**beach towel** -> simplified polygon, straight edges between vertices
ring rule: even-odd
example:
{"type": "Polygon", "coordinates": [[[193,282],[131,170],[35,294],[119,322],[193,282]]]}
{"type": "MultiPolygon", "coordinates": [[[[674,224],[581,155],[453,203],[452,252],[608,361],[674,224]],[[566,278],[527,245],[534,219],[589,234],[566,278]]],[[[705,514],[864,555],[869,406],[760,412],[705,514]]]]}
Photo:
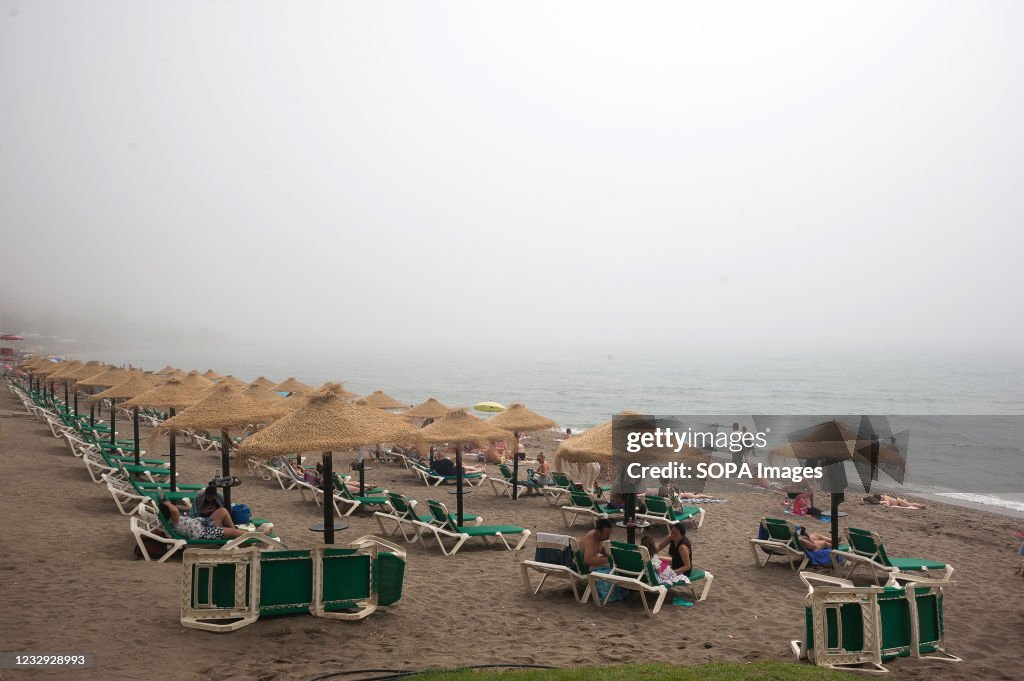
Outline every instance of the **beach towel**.
{"type": "MultiPolygon", "coordinates": [[[[595,583],[597,594],[601,601],[609,603],[619,601],[624,599],[626,594],[626,590],[618,586],[614,586],[598,579],[595,583]]],[[[590,572],[595,573],[610,574],[612,569],[605,567],[591,569],[590,572]]]]}
{"type": "Polygon", "coordinates": [[[538,533],[534,559],[538,562],[574,568],[573,556],[570,546],[570,537],[566,535],[543,533],[538,533]]]}
{"type": "MultiPolygon", "coordinates": [[[[820,566],[831,566],[831,549],[811,550],[805,550],[805,553],[809,560],[809,565],[820,566]]],[[[842,560],[840,556],[840,562],[842,560]]]]}

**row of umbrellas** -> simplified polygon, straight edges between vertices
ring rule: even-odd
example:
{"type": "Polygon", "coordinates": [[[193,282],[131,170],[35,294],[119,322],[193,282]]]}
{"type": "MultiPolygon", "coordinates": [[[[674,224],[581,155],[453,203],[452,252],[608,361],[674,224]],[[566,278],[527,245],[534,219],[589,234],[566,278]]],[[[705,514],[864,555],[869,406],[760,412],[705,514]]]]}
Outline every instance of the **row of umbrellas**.
{"type": "MultiPolygon", "coordinates": [[[[170,435],[172,490],[175,470],[174,434],[182,430],[221,430],[222,475],[230,475],[231,429],[265,426],[241,442],[240,454],[264,457],[320,451],[323,456],[325,499],[333,493],[332,456],[334,451],[345,451],[392,441],[422,445],[447,444],[456,446],[456,483],[458,523],[463,521],[462,451],[467,444],[515,440],[522,433],[552,428],[555,423],[517,403],[506,409],[495,403],[477,405],[475,409],[497,414],[485,422],[461,409],[452,409],[433,398],[411,408],[378,390],[352,403],[353,394],[334,382],[314,390],[293,378],[278,384],[263,377],[248,383],[210,371],[202,374],[166,367],[155,375],[78,361],[55,363],[42,359],[23,363],[22,369],[51,385],[62,380],[67,404],[69,382],[75,386],[75,412],[79,388],[104,390],[90,395],[90,404],[111,399],[111,437],[113,441],[114,401],[125,400],[121,405],[133,409],[136,461],[139,455],[138,410],[144,408],[167,410],[170,416],[154,430],[154,435],[170,435]],[[415,429],[406,418],[425,418],[429,424],[415,429]],[[278,392],[291,393],[283,399],[278,392]]],[[[853,460],[861,469],[866,461],[870,468],[864,483],[868,488],[876,467],[901,471],[905,459],[894,449],[880,446],[862,433],[855,433],[837,420],[818,425],[771,452],[774,456],[834,462],[853,460]]],[[[615,447],[613,422],[609,421],[562,442],[556,451],[555,466],[595,462],[610,465],[615,447]]],[[[325,541],[333,543],[333,516],[330,503],[325,504],[325,541]]],[[[711,460],[701,451],[692,447],[671,455],[692,460],[711,460]]],[[[841,496],[833,495],[833,541],[838,542],[837,504],[841,496]]],[[[518,456],[513,456],[513,499],[518,497],[518,456]]],[[[645,417],[627,412],[621,416],[634,417],[639,425],[645,417]]],[[[627,517],[636,498],[627,495],[627,517]]],[[[226,502],[230,503],[230,488],[225,489],[226,502]]]]}

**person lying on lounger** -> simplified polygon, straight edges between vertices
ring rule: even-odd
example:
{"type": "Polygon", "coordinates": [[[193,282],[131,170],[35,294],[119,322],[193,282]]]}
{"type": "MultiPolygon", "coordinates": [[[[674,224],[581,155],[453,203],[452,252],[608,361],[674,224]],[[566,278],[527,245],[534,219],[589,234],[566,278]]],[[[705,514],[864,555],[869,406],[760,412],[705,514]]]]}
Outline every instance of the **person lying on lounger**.
{"type": "Polygon", "coordinates": [[[831,540],[828,536],[814,532],[807,532],[806,528],[801,527],[799,533],[799,541],[804,549],[812,551],[832,548],[831,540]]]}
{"type": "Polygon", "coordinates": [[[862,498],[865,503],[890,507],[899,507],[915,509],[925,509],[926,505],[921,503],[911,502],[905,499],[884,494],[875,494],[862,498]]]}
{"type": "MultiPolygon", "coordinates": [[[[191,539],[232,539],[243,535],[247,532],[236,528],[227,509],[223,507],[219,508],[208,517],[193,517],[181,514],[178,508],[169,501],[163,501],[160,506],[160,512],[163,517],[179,535],[191,539]]],[[[264,525],[260,529],[265,534],[271,534],[272,526],[264,525]]]]}
{"type": "MultiPolygon", "coordinates": [[[[451,459],[446,457],[439,457],[434,460],[431,465],[431,470],[439,475],[448,477],[457,475],[456,463],[451,459]]],[[[484,472],[483,467],[473,466],[463,464],[463,470],[464,474],[474,474],[484,472]]]]}

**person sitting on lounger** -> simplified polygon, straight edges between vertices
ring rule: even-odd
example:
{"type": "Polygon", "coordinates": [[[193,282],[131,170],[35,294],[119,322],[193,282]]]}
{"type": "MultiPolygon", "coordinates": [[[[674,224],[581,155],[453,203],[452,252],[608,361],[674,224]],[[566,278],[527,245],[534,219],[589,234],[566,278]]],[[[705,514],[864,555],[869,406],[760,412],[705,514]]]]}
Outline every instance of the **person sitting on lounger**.
{"type": "Polygon", "coordinates": [[[586,533],[579,542],[583,555],[585,565],[589,568],[608,568],[609,564],[608,557],[604,554],[603,542],[610,539],[612,532],[612,522],[606,518],[598,518],[595,523],[595,528],[586,533]]]}
{"type": "Polygon", "coordinates": [[[689,576],[692,570],[692,546],[686,535],[686,527],[681,521],[672,525],[668,536],[655,547],[658,552],[667,547],[671,558],[671,568],[678,574],[689,576]]]}
{"type": "Polygon", "coordinates": [[[921,503],[911,502],[905,499],[884,494],[875,494],[862,498],[865,503],[890,507],[898,507],[916,509],[925,509],[926,505],[921,503]]]}
{"type": "Polygon", "coordinates": [[[209,517],[219,509],[225,508],[223,496],[218,492],[216,485],[210,484],[204,490],[197,493],[189,510],[189,515],[193,517],[209,517]]]}
{"type": "Polygon", "coordinates": [[[806,528],[801,527],[799,531],[799,540],[802,547],[806,550],[812,551],[832,548],[831,540],[828,536],[814,532],[807,532],[806,528]]]}
{"type": "MultiPolygon", "coordinates": [[[[178,508],[169,501],[163,501],[160,506],[160,512],[163,517],[179,535],[191,539],[212,540],[221,539],[234,539],[247,533],[236,528],[226,508],[221,507],[208,517],[193,517],[181,514],[178,508]]],[[[272,527],[265,525],[260,529],[266,534],[270,534],[272,527]]]]}
{"type": "Polygon", "coordinates": [[[640,542],[648,551],[660,584],[671,584],[680,580],[680,577],[672,568],[669,560],[658,555],[657,545],[653,538],[645,535],[640,542]]]}
{"type": "MultiPolygon", "coordinates": [[[[439,475],[447,477],[455,477],[457,473],[456,463],[451,459],[443,456],[435,459],[431,465],[431,470],[439,475]]],[[[482,467],[467,465],[463,464],[463,474],[474,474],[483,472],[482,467]]]]}

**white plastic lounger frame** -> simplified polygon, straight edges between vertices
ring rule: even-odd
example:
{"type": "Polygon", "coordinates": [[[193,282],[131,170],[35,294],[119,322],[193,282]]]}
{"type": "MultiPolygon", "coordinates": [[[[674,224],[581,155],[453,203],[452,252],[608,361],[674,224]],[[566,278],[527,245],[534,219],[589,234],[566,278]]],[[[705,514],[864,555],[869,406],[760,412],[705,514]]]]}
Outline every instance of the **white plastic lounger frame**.
{"type": "MultiPolygon", "coordinates": [[[[809,562],[809,558],[804,550],[795,548],[790,541],[769,537],[765,539],[753,538],[749,539],[755,565],[760,568],[765,567],[772,557],[779,556],[785,558],[793,571],[798,572],[804,570],[809,562]]],[[[791,532],[796,532],[795,526],[790,520],[785,521],[791,532]]],[[[759,525],[766,527],[767,518],[761,518],[759,525]]]]}
{"type": "Polygon", "coordinates": [[[808,659],[818,666],[875,673],[883,673],[889,671],[882,665],[881,652],[881,624],[877,599],[883,588],[877,586],[857,587],[850,581],[835,577],[808,572],[799,572],[800,578],[809,589],[805,597],[805,607],[810,608],[812,620],[813,647],[809,648],[806,641],[791,640],[791,647],[798,660],[808,659]],[[841,609],[850,604],[860,605],[863,642],[859,651],[843,650],[841,609]],[[836,632],[837,648],[828,649],[828,612],[833,611],[833,621],[840,629],[836,632]]]}
{"type": "MultiPolygon", "coordinates": [[[[878,549],[872,554],[855,550],[849,528],[844,528],[847,538],[847,543],[850,547],[849,551],[832,550],[830,555],[833,565],[833,569],[836,574],[841,574],[839,561],[840,557],[848,562],[849,567],[844,576],[848,580],[859,567],[865,566],[870,569],[874,582],[879,583],[879,577],[897,574],[906,574],[907,571],[920,572],[930,576],[933,571],[927,568],[902,568],[882,563],[881,558],[884,548],[881,538],[876,532],[870,532],[871,537],[878,549]]],[[[949,581],[954,571],[954,566],[944,562],[942,581],[949,581]]],[[[900,558],[890,559],[894,561],[900,558]]],[[[937,561],[924,561],[928,562],[939,562],[937,561]]]]}
{"type": "MultiPolygon", "coordinates": [[[[577,602],[582,604],[588,601],[592,593],[588,576],[567,566],[533,560],[525,560],[520,563],[521,574],[526,589],[533,595],[539,593],[548,577],[567,581],[577,602]],[[541,574],[540,582],[534,588],[532,584],[530,578],[530,572],[536,572],[541,574]],[[581,595],[579,588],[580,584],[584,587],[581,595]]],[[[566,535],[551,535],[567,541],[567,545],[572,552],[574,565],[579,549],[576,538],[566,535]]]]}

